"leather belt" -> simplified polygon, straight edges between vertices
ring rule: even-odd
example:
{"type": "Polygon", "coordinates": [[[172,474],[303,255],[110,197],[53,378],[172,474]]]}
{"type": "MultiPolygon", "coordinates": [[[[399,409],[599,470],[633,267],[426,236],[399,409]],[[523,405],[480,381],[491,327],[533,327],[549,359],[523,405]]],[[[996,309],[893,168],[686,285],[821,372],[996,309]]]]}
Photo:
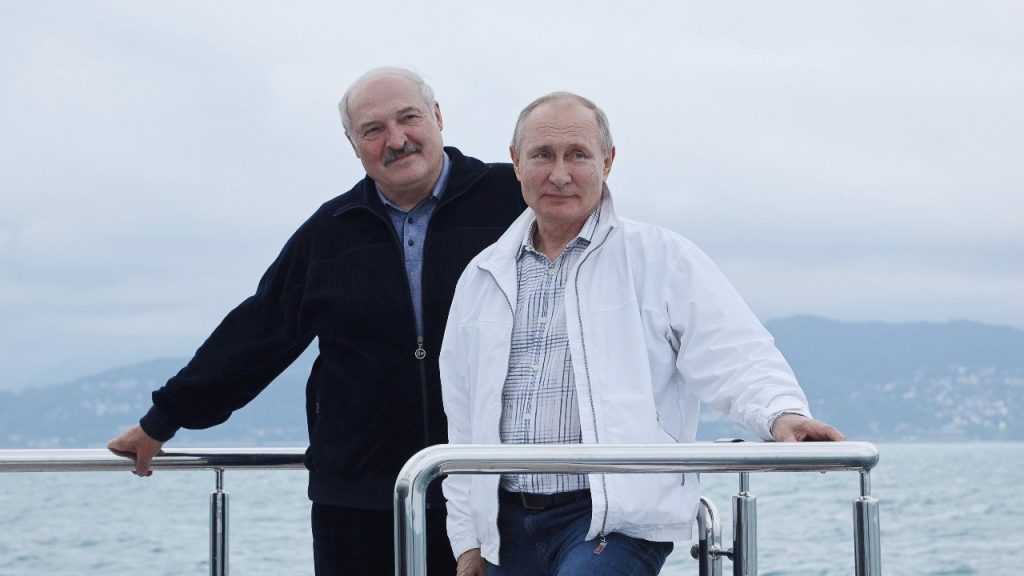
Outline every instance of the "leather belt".
{"type": "Polygon", "coordinates": [[[519,492],[510,492],[503,490],[499,490],[500,501],[506,503],[517,504],[528,510],[535,511],[542,511],[590,498],[590,490],[585,489],[575,491],[546,494],[519,492]]]}

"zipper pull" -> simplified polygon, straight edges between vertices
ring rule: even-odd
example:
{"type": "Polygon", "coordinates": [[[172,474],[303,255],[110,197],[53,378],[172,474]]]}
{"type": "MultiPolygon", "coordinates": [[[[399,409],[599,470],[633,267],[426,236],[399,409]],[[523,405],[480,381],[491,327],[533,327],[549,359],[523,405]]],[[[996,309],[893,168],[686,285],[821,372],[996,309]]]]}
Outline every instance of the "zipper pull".
{"type": "Polygon", "coordinates": [[[598,545],[594,550],[594,554],[597,555],[601,554],[607,546],[607,541],[606,537],[604,533],[599,534],[600,541],[598,545]]]}
{"type": "Polygon", "coordinates": [[[426,356],[426,352],[423,346],[423,337],[418,335],[417,340],[417,348],[414,353],[415,358],[419,360],[423,360],[426,356]]]}

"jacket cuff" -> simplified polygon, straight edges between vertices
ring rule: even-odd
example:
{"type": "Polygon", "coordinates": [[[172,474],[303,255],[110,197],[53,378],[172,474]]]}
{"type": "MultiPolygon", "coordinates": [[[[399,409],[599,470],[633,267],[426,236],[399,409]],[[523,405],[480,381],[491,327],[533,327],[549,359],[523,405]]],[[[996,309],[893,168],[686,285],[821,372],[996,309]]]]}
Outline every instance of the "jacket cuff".
{"type": "Polygon", "coordinates": [[[779,410],[771,414],[767,419],[765,426],[765,433],[767,435],[763,438],[767,441],[774,441],[774,438],[772,434],[772,429],[777,418],[786,414],[792,414],[802,416],[810,419],[813,417],[807,409],[799,408],[789,409],[779,410]]]}
{"type": "Polygon", "coordinates": [[[149,410],[140,420],[140,425],[144,432],[154,439],[161,442],[165,442],[171,439],[181,427],[166,413],[154,405],[149,410]]]}
{"type": "Polygon", "coordinates": [[[449,538],[453,553],[456,560],[464,553],[470,550],[481,548],[481,545],[474,535],[457,535],[449,538]]]}

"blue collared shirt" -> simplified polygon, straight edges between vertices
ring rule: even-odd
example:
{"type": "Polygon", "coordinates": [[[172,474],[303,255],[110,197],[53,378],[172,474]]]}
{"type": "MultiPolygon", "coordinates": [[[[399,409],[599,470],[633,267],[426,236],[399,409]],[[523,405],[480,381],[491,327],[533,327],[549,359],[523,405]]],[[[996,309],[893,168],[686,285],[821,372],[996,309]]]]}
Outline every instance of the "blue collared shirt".
{"type": "Polygon", "coordinates": [[[402,210],[389,201],[377,187],[377,193],[387,209],[388,214],[404,250],[405,265],[416,319],[418,333],[421,337],[423,332],[422,317],[422,275],[423,247],[428,225],[434,211],[439,203],[446,186],[451,164],[447,154],[443,152],[443,165],[441,174],[430,195],[425,198],[407,212],[402,210]]]}

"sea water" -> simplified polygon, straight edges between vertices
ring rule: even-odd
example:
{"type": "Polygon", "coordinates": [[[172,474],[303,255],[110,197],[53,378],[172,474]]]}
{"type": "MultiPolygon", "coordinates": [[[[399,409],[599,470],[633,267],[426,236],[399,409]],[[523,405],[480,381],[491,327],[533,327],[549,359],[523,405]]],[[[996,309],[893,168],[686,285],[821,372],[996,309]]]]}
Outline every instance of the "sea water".
{"type": "MultiPolygon", "coordinates": [[[[0,576],[96,574],[199,575],[209,574],[209,495],[216,483],[213,471],[160,471],[143,480],[125,472],[23,473],[0,474],[0,576]]],[[[871,475],[872,495],[880,501],[882,568],[886,575],[1024,575],[1024,512],[1019,489],[1024,477],[1024,443],[985,444],[879,444],[880,462],[871,475]]],[[[859,478],[856,472],[751,474],[749,491],[757,498],[759,574],[763,575],[845,575],[854,574],[852,502],[859,496],[859,478]]],[[[230,570],[232,574],[277,576],[313,574],[305,472],[227,470],[223,481],[230,494],[230,570]]],[[[731,499],[739,487],[736,474],[703,474],[701,480],[705,494],[716,504],[723,518],[723,540],[730,541],[731,499]]],[[[661,574],[695,575],[697,566],[688,554],[692,542],[680,542],[661,574]]],[[[731,574],[731,562],[724,560],[723,574],[731,574]]],[[[382,567],[381,574],[393,574],[393,567],[382,567]]]]}

